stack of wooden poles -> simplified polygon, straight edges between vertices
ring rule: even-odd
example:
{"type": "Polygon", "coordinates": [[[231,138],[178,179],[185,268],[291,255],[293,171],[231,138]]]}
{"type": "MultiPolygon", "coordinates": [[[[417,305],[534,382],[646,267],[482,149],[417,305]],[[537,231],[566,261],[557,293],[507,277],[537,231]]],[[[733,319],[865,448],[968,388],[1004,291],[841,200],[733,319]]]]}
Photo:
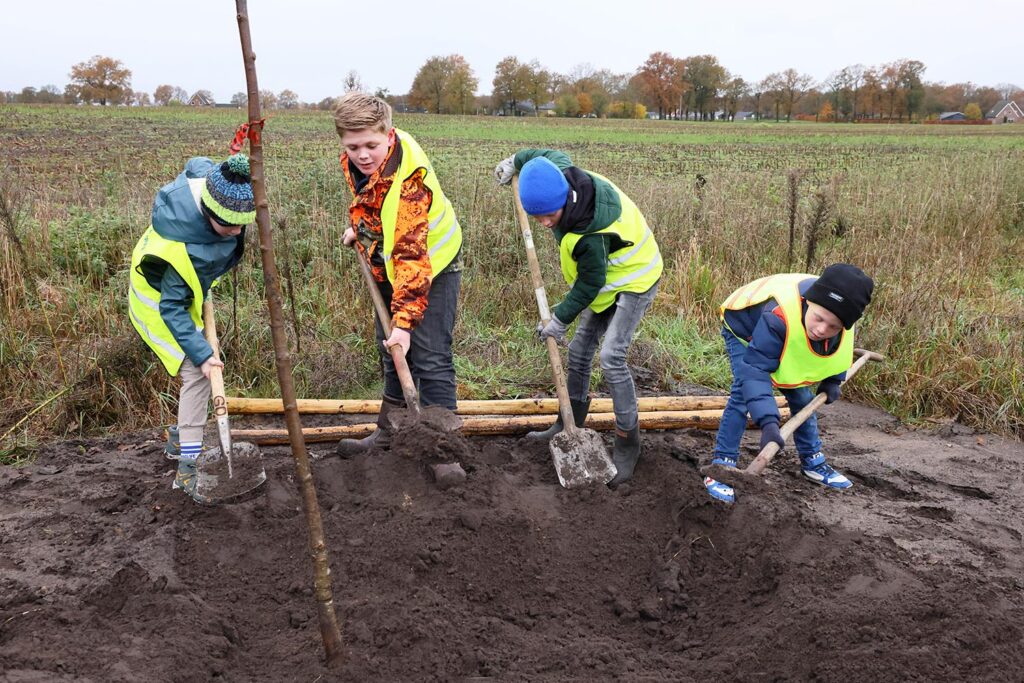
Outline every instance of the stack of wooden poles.
{"type": "MultiPolygon", "coordinates": [[[[548,427],[559,413],[557,399],[539,398],[501,400],[471,400],[458,402],[456,412],[463,420],[461,431],[464,435],[515,435],[548,427]]],[[[644,430],[668,430],[690,428],[717,430],[727,398],[723,396],[667,396],[663,397],[642,397],[638,399],[640,427],[644,430]]],[[[344,400],[298,399],[299,414],[375,415],[379,411],[380,400],[344,400]]],[[[302,429],[306,443],[335,441],[345,438],[362,438],[375,430],[375,421],[355,424],[302,429]]],[[[254,414],[283,414],[283,402],[279,399],[227,397],[228,411],[231,415],[254,414]]],[[[610,398],[594,398],[584,427],[601,431],[614,430],[614,415],[610,398]]],[[[233,438],[263,445],[283,444],[288,442],[287,431],[282,429],[232,429],[233,438]]],[[[782,398],[777,398],[781,416],[787,418],[789,413],[782,398]]]]}

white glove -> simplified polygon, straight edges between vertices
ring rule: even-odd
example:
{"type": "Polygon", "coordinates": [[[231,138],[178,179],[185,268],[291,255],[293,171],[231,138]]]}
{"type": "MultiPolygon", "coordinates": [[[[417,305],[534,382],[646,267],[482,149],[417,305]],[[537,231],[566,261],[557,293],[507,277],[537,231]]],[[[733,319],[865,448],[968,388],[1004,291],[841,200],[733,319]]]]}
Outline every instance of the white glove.
{"type": "Polygon", "coordinates": [[[494,173],[496,181],[500,185],[506,185],[511,183],[512,179],[515,174],[514,155],[500,161],[495,168],[494,173]]]}
{"type": "Polygon", "coordinates": [[[538,323],[536,331],[538,337],[542,342],[548,337],[554,338],[557,344],[565,346],[567,342],[566,335],[568,325],[562,322],[554,314],[546,325],[542,322],[538,323]]]}

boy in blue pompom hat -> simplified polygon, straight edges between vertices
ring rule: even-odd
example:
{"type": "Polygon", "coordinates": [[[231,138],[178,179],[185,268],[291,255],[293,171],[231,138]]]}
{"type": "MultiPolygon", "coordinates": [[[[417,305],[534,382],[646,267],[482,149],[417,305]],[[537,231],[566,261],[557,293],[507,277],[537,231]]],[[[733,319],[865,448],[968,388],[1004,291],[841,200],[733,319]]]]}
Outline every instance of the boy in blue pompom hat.
{"type": "Polygon", "coordinates": [[[196,499],[196,459],[200,454],[211,392],[209,377],[212,366],[224,367],[203,335],[202,304],[214,282],[237,265],[243,256],[245,225],[255,221],[256,212],[248,159],[244,154],[235,154],[219,165],[204,157],[191,158],[178,178],[160,189],[153,204],[151,223],[134,248],[130,269],[129,316],[137,332],[158,357],[169,374],[182,376],[177,426],[171,430],[175,445],[168,448],[168,455],[178,459],[178,471],[172,488],[182,489],[196,499]]]}
{"type": "MultiPolygon", "coordinates": [[[[499,163],[494,172],[499,184],[508,184],[518,171],[520,200],[526,212],[552,231],[558,244],[562,272],[571,289],[563,301],[552,309],[551,321],[545,326],[538,326],[538,336],[564,341],[568,325],[579,317],[579,323],[569,346],[567,385],[575,423],[582,426],[590,407],[589,390],[593,358],[600,342],[600,363],[612,398],[616,425],[613,458],[618,473],[610,483],[613,487],[631,478],[640,455],[638,409],[634,382],[626,363],[627,351],[640,321],[655,297],[663,266],[657,243],[641,212],[627,195],[606,178],[574,166],[566,153],[547,149],[525,149],[499,163]]],[[[549,439],[563,429],[561,416],[548,430],[527,434],[528,438],[549,439]]]]}

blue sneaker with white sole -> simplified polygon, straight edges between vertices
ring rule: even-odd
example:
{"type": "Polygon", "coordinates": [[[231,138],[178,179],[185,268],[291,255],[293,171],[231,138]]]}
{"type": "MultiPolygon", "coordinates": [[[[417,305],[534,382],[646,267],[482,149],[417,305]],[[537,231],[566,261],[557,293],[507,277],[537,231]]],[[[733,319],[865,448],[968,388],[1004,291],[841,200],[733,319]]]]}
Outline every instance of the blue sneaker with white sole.
{"type": "Polygon", "coordinates": [[[852,482],[845,476],[828,465],[823,454],[820,452],[809,458],[801,456],[801,468],[803,475],[812,481],[831,488],[840,489],[847,489],[853,486],[852,482]]]}
{"type": "MultiPolygon", "coordinates": [[[[733,487],[709,477],[704,477],[704,483],[705,487],[709,494],[715,499],[731,505],[735,500],[735,492],[733,487]]],[[[711,464],[736,468],[738,459],[722,456],[712,459],[711,464]]]]}

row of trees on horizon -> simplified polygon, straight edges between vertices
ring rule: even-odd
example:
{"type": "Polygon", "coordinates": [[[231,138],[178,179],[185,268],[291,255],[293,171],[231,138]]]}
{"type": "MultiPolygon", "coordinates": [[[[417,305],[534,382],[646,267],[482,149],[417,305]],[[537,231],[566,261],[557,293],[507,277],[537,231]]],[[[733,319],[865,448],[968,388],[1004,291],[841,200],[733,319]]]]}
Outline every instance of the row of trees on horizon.
{"type": "MultiPolygon", "coordinates": [[[[374,91],[402,111],[456,114],[557,115],[595,117],[642,118],[650,112],[660,118],[701,120],[732,119],[740,112],[752,112],[755,119],[789,120],[796,116],[843,121],[869,119],[912,121],[934,117],[945,111],[964,111],[971,118],[979,118],[1001,100],[1024,100],[1024,90],[1016,85],[979,86],[971,82],[950,84],[924,81],[925,65],[918,60],[902,59],[875,66],[857,64],[838,69],[821,82],[792,68],[770,74],[757,81],[749,81],[725,68],[713,54],[677,58],[666,52],[654,52],[634,72],[618,74],[583,63],[564,75],[550,70],[535,60],[525,62],[512,55],[502,59],[495,68],[490,95],[476,95],[481,83],[468,63],[460,54],[430,57],[418,70],[408,93],[396,95],[383,88],[374,91]]],[[[160,106],[185,104],[198,95],[203,102],[214,103],[212,92],[201,88],[191,95],[181,86],[162,84],[151,93],[131,89],[131,71],[116,58],[97,56],[73,66],[63,92],[54,85],[23,88],[20,93],[0,92],[0,102],[160,106]]],[[[296,92],[286,88],[280,92],[260,91],[261,106],[265,109],[332,108],[336,98],[330,96],[316,103],[302,102],[296,92]]],[[[354,69],[342,79],[341,91],[368,90],[354,69]]],[[[240,108],[246,105],[247,93],[237,92],[229,103],[240,108]]]]}

